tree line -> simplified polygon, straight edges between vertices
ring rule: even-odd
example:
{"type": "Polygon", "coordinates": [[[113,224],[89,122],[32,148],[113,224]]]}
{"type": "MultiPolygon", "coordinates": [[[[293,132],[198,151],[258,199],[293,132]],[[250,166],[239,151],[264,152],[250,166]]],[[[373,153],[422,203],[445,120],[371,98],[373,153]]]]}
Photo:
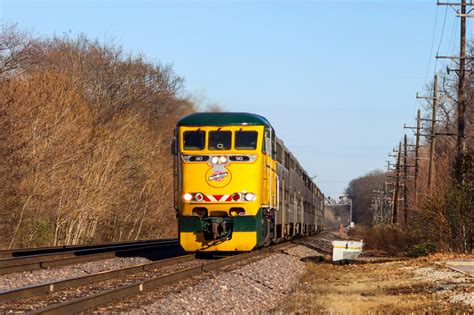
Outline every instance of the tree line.
{"type": "Polygon", "coordinates": [[[119,45],[92,40],[83,35],[72,37],[67,35],[38,39],[12,25],[2,25],[0,29],[0,230],[0,246],[5,248],[56,245],[169,237],[176,236],[175,215],[172,202],[172,160],[169,151],[169,144],[177,118],[196,110],[195,104],[184,96],[183,78],[176,74],[170,65],[152,63],[143,56],[128,53],[119,45]]]}
{"type": "MultiPolygon", "coordinates": [[[[395,146],[390,155],[396,158],[388,164],[387,171],[374,172],[351,181],[345,193],[354,200],[354,212],[356,221],[372,228],[378,239],[384,238],[384,228],[386,233],[386,247],[395,246],[400,252],[408,252],[414,248],[427,248],[434,250],[466,253],[472,251],[474,224],[474,89],[470,61],[467,65],[467,75],[466,94],[467,108],[465,116],[466,151],[462,158],[462,163],[456,160],[458,82],[457,71],[437,72],[437,85],[432,82],[426,87],[424,94],[429,96],[436,95],[436,106],[433,106],[433,97],[424,98],[420,114],[419,147],[416,151],[416,128],[413,134],[408,133],[406,150],[404,140],[395,146]],[[433,166],[430,173],[430,162],[433,166]],[[433,116],[433,107],[436,112],[433,116]]],[[[457,64],[453,63],[449,68],[455,69],[457,64]]],[[[472,47],[469,55],[473,55],[472,47]]]]}

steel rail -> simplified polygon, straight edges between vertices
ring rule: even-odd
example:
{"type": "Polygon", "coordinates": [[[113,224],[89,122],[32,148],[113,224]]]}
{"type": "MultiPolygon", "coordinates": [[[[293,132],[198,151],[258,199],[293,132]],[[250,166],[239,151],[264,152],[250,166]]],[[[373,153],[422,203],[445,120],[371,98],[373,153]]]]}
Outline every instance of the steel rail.
{"type": "Polygon", "coordinates": [[[126,245],[119,247],[105,248],[101,248],[97,250],[89,250],[79,251],[57,254],[50,254],[0,260],[0,275],[9,273],[45,269],[73,264],[86,262],[103,259],[112,258],[119,256],[156,248],[160,248],[178,246],[178,241],[159,241],[159,242],[143,244],[126,245]]]}
{"type": "Polygon", "coordinates": [[[112,270],[105,271],[89,275],[67,279],[30,286],[4,291],[0,291],[0,302],[21,298],[25,298],[47,294],[59,291],[59,290],[88,284],[113,279],[121,276],[125,276],[158,268],[190,261],[194,259],[194,255],[185,255],[161,260],[159,261],[112,270]]]}
{"type": "Polygon", "coordinates": [[[107,252],[116,251],[137,248],[142,247],[171,244],[178,244],[178,240],[157,240],[157,241],[142,243],[133,243],[122,245],[118,245],[100,246],[86,249],[74,250],[69,251],[60,253],[51,253],[32,255],[21,257],[16,257],[10,258],[0,259],[0,268],[6,266],[25,263],[30,262],[34,262],[40,259],[46,260],[51,260],[72,257],[107,252]]]}
{"type": "Polygon", "coordinates": [[[262,255],[275,251],[280,250],[284,247],[291,247],[296,245],[284,243],[247,253],[220,259],[216,261],[205,263],[195,267],[191,267],[183,270],[143,281],[139,281],[134,283],[98,293],[63,303],[52,305],[42,309],[31,312],[31,314],[45,314],[52,315],[77,313],[89,309],[123,298],[138,294],[155,289],[163,285],[175,283],[179,281],[184,280],[202,273],[216,270],[222,267],[237,263],[243,260],[262,255]]]}
{"type": "Polygon", "coordinates": [[[67,245],[45,247],[23,248],[10,249],[6,249],[0,250],[0,259],[29,256],[35,255],[57,253],[79,250],[95,249],[103,247],[120,246],[132,244],[143,244],[160,241],[172,241],[177,239],[155,239],[151,240],[128,241],[120,242],[109,242],[89,244],[67,245]]]}

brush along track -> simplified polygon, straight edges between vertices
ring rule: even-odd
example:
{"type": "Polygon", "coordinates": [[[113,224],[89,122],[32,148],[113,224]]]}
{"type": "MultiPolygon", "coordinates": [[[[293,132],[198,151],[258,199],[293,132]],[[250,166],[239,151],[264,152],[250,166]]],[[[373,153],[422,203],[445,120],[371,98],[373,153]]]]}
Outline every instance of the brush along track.
{"type": "MultiPolygon", "coordinates": [[[[73,290],[73,294],[68,294],[65,298],[64,294],[60,294],[48,303],[43,303],[51,306],[40,309],[36,306],[27,309],[15,308],[16,311],[31,311],[38,314],[53,314],[74,313],[93,308],[116,300],[146,292],[151,291],[163,285],[175,283],[203,273],[216,270],[222,267],[238,263],[244,260],[255,257],[265,255],[272,252],[281,250],[285,247],[292,247],[292,244],[280,244],[271,247],[244,254],[240,254],[228,257],[210,261],[197,259],[189,261],[187,265],[183,264],[172,266],[167,269],[158,269],[157,271],[138,274],[132,277],[122,277],[110,283],[106,282],[97,286],[97,283],[91,286],[80,288],[73,290]]],[[[22,300],[22,303],[30,303],[33,301],[28,301],[22,300]]]]}
{"type": "MultiPolygon", "coordinates": [[[[161,250],[178,252],[179,245],[177,240],[159,240],[150,242],[141,242],[126,244],[117,244],[101,245],[85,249],[69,251],[61,253],[52,253],[5,259],[0,259],[0,274],[6,274],[10,273],[52,268],[68,265],[81,263],[98,260],[117,257],[128,257],[140,254],[147,251],[152,251],[161,250]]],[[[169,258],[171,255],[167,255],[169,258]]]]}

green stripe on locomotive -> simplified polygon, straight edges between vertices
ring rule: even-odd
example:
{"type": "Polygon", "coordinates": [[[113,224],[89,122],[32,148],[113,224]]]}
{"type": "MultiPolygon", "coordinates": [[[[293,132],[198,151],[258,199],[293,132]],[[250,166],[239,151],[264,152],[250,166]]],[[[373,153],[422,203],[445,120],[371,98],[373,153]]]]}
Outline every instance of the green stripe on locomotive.
{"type": "MultiPolygon", "coordinates": [[[[233,221],[233,232],[256,232],[257,236],[257,246],[261,246],[265,243],[262,234],[263,225],[262,224],[262,209],[259,209],[256,216],[242,216],[232,217],[233,221]]],[[[178,219],[179,228],[179,232],[203,232],[201,218],[197,216],[180,216],[178,219]]]]}

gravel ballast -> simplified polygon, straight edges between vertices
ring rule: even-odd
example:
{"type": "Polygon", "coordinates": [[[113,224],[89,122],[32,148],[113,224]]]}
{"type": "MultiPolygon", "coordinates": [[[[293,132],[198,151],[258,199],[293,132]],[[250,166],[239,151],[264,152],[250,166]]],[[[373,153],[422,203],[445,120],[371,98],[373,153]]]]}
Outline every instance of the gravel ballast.
{"type": "Polygon", "coordinates": [[[140,257],[128,257],[124,258],[114,258],[66,266],[52,269],[36,270],[32,271],[7,274],[0,276],[0,291],[4,291],[27,286],[35,285],[77,277],[108,270],[113,270],[125,267],[142,264],[150,262],[148,259],[140,257]]]}
{"type": "Polygon", "coordinates": [[[472,289],[474,285],[474,281],[472,280],[472,276],[467,275],[460,272],[451,270],[441,266],[439,261],[437,265],[436,265],[413,269],[412,272],[417,279],[427,281],[433,284],[440,295],[444,294],[446,300],[450,303],[461,303],[474,309],[474,296],[472,293],[472,289]],[[467,291],[469,292],[462,292],[467,291]]]}
{"type": "Polygon", "coordinates": [[[141,281],[157,277],[161,275],[172,273],[181,270],[200,264],[199,260],[193,260],[159,267],[155,269],[150,269],[146,271],[137,272],[132,274],[124,275],[104,281],[90,283],[80,286],[74,286],[70,288],[57,291],[49,294],[36,296],[36,297],[23,298],[9,301],[4,303],[0,303],[0,314],[12,312],[17,313],[29,313],[29,312],[42,309],[48,306],[89,296],[105,291],[124,286],[141,281]]]}
{"type": "Polygon", "coordinates": [[[296,246],[241,266],[234,270],[228,270],[210,274],[196,285],[172,292],[150,304],[145,305],[133,311],[139,312],[156,313],[210,312],[214,313],[225,312],[257,312],[269,310],[288,294],[296,284],[305,267],[305,263],[300,260],[305,257],[320,255],[316,252],[303,246],[296,246]]]}

